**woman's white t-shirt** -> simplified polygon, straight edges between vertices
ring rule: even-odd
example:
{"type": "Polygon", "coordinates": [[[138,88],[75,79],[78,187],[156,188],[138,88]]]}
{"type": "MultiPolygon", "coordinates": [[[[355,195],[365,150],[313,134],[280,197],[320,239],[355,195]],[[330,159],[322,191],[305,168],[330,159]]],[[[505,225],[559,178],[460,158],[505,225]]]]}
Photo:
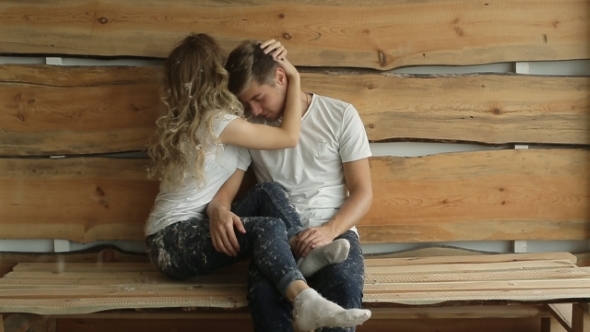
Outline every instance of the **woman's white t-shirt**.
{"type": "MultiPolygon", "coordinates": [[[[205,152],[205,158],[203,172],[203,180],[199,182],[185,171],[182,179],[177,187],[165,189],[161,186],[151,213],[146,224],[145,230],[146,236],[157,232],[174,223],[193,218],[206,218],[205,208],[226,181],[237,169],[246,170],[250,164],[250,155],[247,149],[241,148],[233,145],[217,144],[207,132],[206,125],[201,125],[197,130],[196,134],[205,152]]],[[[215,118],[212,123],[212,134],[217,138],[229,123],[239,117],[234,115],[228,114],[215,118]]]]}

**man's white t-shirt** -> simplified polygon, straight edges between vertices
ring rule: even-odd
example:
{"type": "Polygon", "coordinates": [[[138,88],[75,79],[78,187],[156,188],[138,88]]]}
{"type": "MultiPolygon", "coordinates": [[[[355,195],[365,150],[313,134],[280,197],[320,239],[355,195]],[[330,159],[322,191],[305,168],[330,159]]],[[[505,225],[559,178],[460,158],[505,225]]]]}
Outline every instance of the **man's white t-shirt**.
{"type": "MultiPolygon", "coordinates": [[[[332,218],[348,198],[348,192],[344,181],[343,163],[354,161],[370,157],[371,153],[365,129],[356,109],[351,104],[331,98],[314,94],[307,112],[302,117],[300,140],[295,148],[268,151],[250,150],[253,168],[258,181],[276,181],[285,186],[289,193],[290,200],[300,215],[304,228],[320,226],[332,218]]],[[[258,119],[252,121],[278,126],[281,121],[268,122],[258,119]]]]}
{"type": "MultiPolygon", "coordinates": [[[[230,176],[238,169],[247,170],[251,160],[247,150],[233,145],[219,144],[208,135],[206,125],[198,126],[196,134],[205,151],[203,181],[199,182],[185,171],[180,185],[166,190],[161,186],[145,228],[146,236],[153,234],[176,222],[196,218],[206,218],[205,210],[207,205],[230,176]]],[[[229,123],[238,117],[234,115],[227,114],[222,117],[215,118],[212,123],[212,131],[216,139],[229,123]]]]}

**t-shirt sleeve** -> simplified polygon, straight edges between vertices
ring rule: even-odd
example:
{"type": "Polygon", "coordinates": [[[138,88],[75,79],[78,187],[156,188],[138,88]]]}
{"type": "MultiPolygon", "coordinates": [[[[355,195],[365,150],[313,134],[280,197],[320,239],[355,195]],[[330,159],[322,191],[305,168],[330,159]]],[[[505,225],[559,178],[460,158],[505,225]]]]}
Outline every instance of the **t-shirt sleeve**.
{"type": "Polygon", "coordinates": [[[251,163],[251,156],[249,150],[245,148],[239,147],[238,148],[238,153],[237,168],[246,172],[251,163]]]}
{"type": "Polygon", "coordinates": [[[343,116],[342,130],[340,138],[339,152],[342,162],[350,162],[370,157],[372,155],[364,126],[358,112],[353,105],[349,105],[345,110],[343,116]]]}
{"type": "Polygon", "coordinates": [[[232,114],[225,114],[222,116],[214,117],[212,125],[212,130],[215,137],[219,137],[219,136],[230,122],[240,117],[237,116],[232,114]]]}

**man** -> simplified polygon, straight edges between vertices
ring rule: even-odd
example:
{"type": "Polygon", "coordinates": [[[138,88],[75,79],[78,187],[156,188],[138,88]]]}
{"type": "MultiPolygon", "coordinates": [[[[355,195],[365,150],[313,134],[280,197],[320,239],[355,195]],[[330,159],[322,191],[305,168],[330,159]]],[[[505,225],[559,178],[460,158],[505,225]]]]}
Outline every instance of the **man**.
{"type": "MultiPolygon", "coordinates": [[[[269,151],[251,150],[253,168],[258,181],[275,181],[286,187],[291,202],[300,214],[302,222],[307,229],[299,234],[295,241],[295,255],[305,257],[312,249],[328,244],[337,239],[347,239],[351,245],[348,258],[343,262],[322,268],[306,281],[325,297],[345,308],[361,308],[364,268],[362,254],[355,225],[367,212],[372,202],[372,191],[368,158],[371,154],[365,130],[357,111],[352,105],[342,101],[301,91],[300,95],[302,107],[302,120],[299,144],[294,148],[269,151]]],[[[225,66],[230,74],[229,88],[239,98],[254,121],[278,126],[285,105],[288,80],[284,70],[277,65],[272,56],[264,53],[257,42],[246,41],[231,53],[225,66]]],[[[249,270],[248,299],[256,331],[292,331],[291,305],[253,264],[249,270]]],[[[336,331],[354,331],[354,328],[322,328],[321,332],[336,331]]]]}

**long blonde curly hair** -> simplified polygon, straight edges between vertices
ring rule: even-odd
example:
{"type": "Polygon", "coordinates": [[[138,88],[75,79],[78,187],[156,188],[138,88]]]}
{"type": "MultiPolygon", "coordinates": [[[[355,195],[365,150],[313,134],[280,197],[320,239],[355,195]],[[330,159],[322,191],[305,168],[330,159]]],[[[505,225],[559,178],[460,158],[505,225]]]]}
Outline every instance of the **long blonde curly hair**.
{"type": "Polygon", "coordinates": [[[226,114],[233,114],[243,117],[243,107],[236,97],[228,89],[229,73],[224,69],[225,55],[223,51],[213,38],[205,34],[191,34],[173,49],[165,62],[162,98],[164,113],[156,121],[157,129],[150,141],[148,152],[152,162],[148,172],[150,177],[160,180],[163,187],[168,188],[178,185],[186,173],[199,181],[203,181],[203,172],[205,152],[196,134],[198,128],[203,123],[208,134],[214,143],[218,141],[211,128],[213,119],[226,114]]]}

